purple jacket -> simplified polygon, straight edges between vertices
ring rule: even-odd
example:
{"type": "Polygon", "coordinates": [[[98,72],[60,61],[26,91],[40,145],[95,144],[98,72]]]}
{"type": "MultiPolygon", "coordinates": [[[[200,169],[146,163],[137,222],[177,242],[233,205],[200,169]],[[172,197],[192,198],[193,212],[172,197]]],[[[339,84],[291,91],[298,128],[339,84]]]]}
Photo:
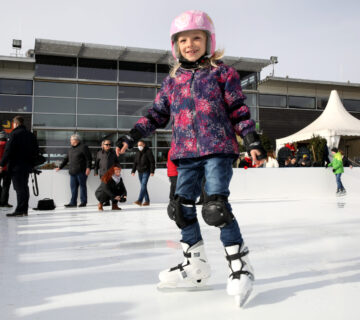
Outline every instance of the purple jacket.
{"type": "Polygon", "coordinates": [[[193,70],[179,68],[176,74],[176,78],[167,77],[163,82],[162,86],[156,97],[152,106],[148,111],[148,115],[138,120],[135,127],[145,138],[159,128],[164,128],[170,119],[172,128],[172,140],[171,145],[172,153],[171,160],[187,158],[196,158],[214,154],[225,154],[238,156],[238,143],[236,139],[236,133],[242,137],[255,130],[255,122],[250,119],[250,113],[248,107],[244,104],[245,96],[242,92],[239,75],[235,69],[219,62],[219,66],[193,70]]]}

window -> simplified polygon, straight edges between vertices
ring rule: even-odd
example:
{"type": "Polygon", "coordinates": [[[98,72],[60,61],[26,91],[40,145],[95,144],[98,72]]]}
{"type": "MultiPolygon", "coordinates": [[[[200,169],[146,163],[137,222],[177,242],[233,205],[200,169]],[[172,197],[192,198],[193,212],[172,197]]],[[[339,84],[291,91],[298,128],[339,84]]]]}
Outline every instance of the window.
{"type": "Polygon", "coordinates": [[[112,128],[116,129],[117,125],[117,120],[116,116],[100,116],[82,115],[78,115],[77,118],[77,127],[86,128],[112,128]]]}
{"type": "Polygon", "coordinates": [[[78,99],[77,112],[79,114],[89,114],[110,115],[115,115],[117,114],[116,105],[116,100],[110,100],[90,99],[78,99]]]}
{"type": "Polygon", "coordinates": [[[72,83],[49,82],[48,82],[36,81],[34,85],[35,85],[34,95],[36,96],[61,97],[75,97],[76,95],[76,84],[72,83]]]}
{"type": "Polygon", "coordinates": [[[119,81],[128,82],[153,83],[155,83],[155,64],[145,63],[128,62],[120,61],[119,64],[119,81]]]}
{"type": "Polygon", "coordinates": [[[360,100],[344,99],[343,102],[344,107],[349,111],[351,111],[360,112],[360,100]]]}
{"type": "Polygon", "coordinates": [[[141,117],[129,116],[119,116],[118,119],[118,128],[121,129],[132,129],[133,127],[140,118],[141,117]]]}
{"type": "Polygon", "coordinates": [[[22,95],[32,95],[33,87],[33,81],[31,80],[26,80],[6,79],[0,79],[0,94],[22,95]]]}
{"type": "Polygon", "coordinates": [[[156,134],[157,142],[157,147],[168,148],[168,150],[171,146],[172,133],[165,133],[161,132],[156,134]]]}
{"type": "Polygon", "coordinates": [[[37,130],[35,131],[39,145],[40,146],[70,146],[70,136],[75,133],[73,132],[75,131],[69,131],[41,130],[37,130]]]}
{"type": "Polygon", "coordinates": [[[123,86],[119,86],[119,93],[118,95],[119,99],[123,99],[144,100],[148,100],[152,101],[155,98],[156,90],[155,88],[147,87],[141,87],[123,86]]]}
{"type": "Polygon", "coordinates": [[[118,114],[127,115],[141,116],[147,114],[147,110],[152,106],[152,102],[148,102],[144,101],[143,102],[137,101],[119,101],[118,104],[118,114]]]}
{"type": "Polygon", "coordinates": [[[244,93],[246,97],[245,104],[249,107],[256,107],[257,105],[257,94],[253,93],[244,93]]]}
{"type": "Polygon", "coordinates": [[[257,86],[257,74],[255,73],[253,73],[251,74],[241,78],[241,85],[243,89],[254,90],[256,90],[257,86]]]}
{"type": "Polygon", "coordinates": [[[34,112],[57,113],[70,113],[75,114],[76,112],[76,99],[74,98],[58,98],[38,97],[34,97],[34,112]]]}
{"type": "Polygon", "coordinates": [[[288,96],[288,103],[289,107],[294,108],[300,108],[311,109],[315,109],[315,98],[313,97],[306,97],[292,96],[288,96]]]}
{"type": "Polygon", "coordinates": [[[157,83],[160,84],[162,83],[165,78],[169,75],[170,67],[167,65],[157,65],[157,83]]]}
{"type": "Polygon", "coordinates": [[[115,146],[115,142],[117,141],[117,134],[116,132],[104,131],[78,131],[77,133],[79,134],[83,143],[90,147],[96,147],[100,149],[101,145],[101,143],[105,138],[111,141],[112,141],[113,147],[115,146]]]}
{"type": "Polygon", "coordinates": [[[33,126],[36,127],[65,127],[63,128],[71,127],[75,127],[76,122],[75,115],[68,115],[48,114],[44,114],[34,113],[33,118],[33,126]]]}
{"type": "Polygon", "coordinates": [[[324,98],[320,97],[321,98],[317,98],[317,109],[318,109],[322,110],[326,108],[328,102],[328,98],[324,98]]]}
{"type": "Polygon", "coordinates": [[[259,94],[259,106],[266,107],[276,107],[285,108],[287,104],[286,103],[286,97],[285,95],[281,95],[263,94],[259,94]]]}
{"type": "Polygon", "coordinates": [[[4,95],[0,95],[0,111],[21,112],[31,112],[32,110],[32,97],[30,96],[18,96],[4,95]]]}
{"type": "Polygon", "coordinates": [[[70,57],[65,57],[42,55],[36,55],[35,76],[42,77],[70,78],[76,78],[76,67],[77,63],[76,58],[70,57]]]}
{"type": "Polygon", "coordinates": [[[91,59],[87,59],[79,58],[78,74],[78,78],[83,79],[106,80],[113,81],[117,81],[117,62],[109,60],[91,59]]]}
{"type": "Polygon", "coordinates": [[[117,93],[117,88],[116,86],[96,85],[89,85],[79,84],[78,87],[78,97],[87,98],[91,98],[112,99],[116,99],[117,93]]]}

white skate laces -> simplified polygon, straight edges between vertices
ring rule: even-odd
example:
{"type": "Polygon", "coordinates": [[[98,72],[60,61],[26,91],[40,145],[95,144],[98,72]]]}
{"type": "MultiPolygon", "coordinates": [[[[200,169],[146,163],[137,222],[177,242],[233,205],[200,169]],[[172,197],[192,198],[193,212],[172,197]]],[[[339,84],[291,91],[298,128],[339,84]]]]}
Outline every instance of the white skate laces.
{"type": "Polygon", "coordinates": [[[251,292],[254,279],[254,272],[248,257],[249,251],[243,242],[242,246],[236,245],[225,247],[226,259],[227,259],[230,271],[229,277],[227,283],[227,293],[232,296],[235,296],[235,301],[238,306],[243,306],[248,298],[251,292]]]}
{"type": "Polygon", "coordinates": [[[185,258],[184,262],[172,268],[162,271],[159,275],[160,283],[158,284],[158,288],[189,288],[200,287],[204,286],[211,273],[210,267],[207,261],[205,253],[203,241],[202,240],[190,247],[187,243],[180,242],[183,248],[183,253],[185,258]]]}

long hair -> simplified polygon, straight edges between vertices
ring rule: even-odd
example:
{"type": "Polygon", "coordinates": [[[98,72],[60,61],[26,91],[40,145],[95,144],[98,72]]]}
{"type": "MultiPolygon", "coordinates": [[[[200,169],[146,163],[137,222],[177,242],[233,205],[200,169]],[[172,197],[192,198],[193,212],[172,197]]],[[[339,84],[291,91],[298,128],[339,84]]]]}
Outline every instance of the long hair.
{"type": "Polygon", "coordinates": [[[112,178],[112,177],[114,174],[116,168],[120,169],[122,168],[118,165],[115,165],[108,169],[108,171],[102,176],[101,181],[104,182],[106,185],[112,178]]]}
{"type": "MultiPolygon", "coordinates": [[[[210,66],[210,65],[216,68],[218,66],[217,62],[224,56],[224,50],[218,50],[214,52],[214,53],[210,58],[206,59],[204,63],[199,66],[201,68],[206,68],[210,66]]],[[[177,71],[181,65],[182,64],[178,61],[174,59],[170,64],[171,68],[169,73],[171,78],[175,78],[176,77],[176,73],[177,71]]]]}

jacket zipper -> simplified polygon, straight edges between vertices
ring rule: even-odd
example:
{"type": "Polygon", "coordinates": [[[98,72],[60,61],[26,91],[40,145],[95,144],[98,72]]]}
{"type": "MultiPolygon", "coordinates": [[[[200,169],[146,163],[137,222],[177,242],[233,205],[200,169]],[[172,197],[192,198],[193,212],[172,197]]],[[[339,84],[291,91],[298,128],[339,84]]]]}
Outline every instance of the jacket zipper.
{"type": "MultiPolygon", "coordinates": [[[[190,87],[191,97],[194,105],[194,109],[192,113],[193,113],[193,121],[194,133],[196,132],[195,128],[197,112],[196,111],[196,107],[194,99],[194,79],[196,71],[196,69],[194,70],[192,70],[192,74],[191,78],[190,87]]],[[[199,147],[197,135],[195,138],[196,140],[197,154],[200,155],[199,152],[199,147]]]]}

